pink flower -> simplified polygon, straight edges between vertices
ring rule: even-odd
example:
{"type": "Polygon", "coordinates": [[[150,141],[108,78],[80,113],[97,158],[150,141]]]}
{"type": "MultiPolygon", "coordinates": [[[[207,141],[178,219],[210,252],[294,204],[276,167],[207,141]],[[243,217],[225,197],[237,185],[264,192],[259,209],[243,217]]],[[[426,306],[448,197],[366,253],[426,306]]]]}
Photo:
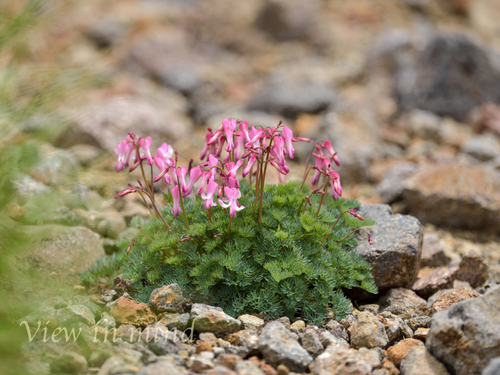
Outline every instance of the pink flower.
{"type": "Polygon", "coordinates": [[[316,157],[316,166],[315,164],[316,169],[312,179],[311,182],[312,185],[316,185],[319,179],[321,172],[322,168],[325,167],[325,162],[323,158],[321,157],[316,157]]]}
{"type": "Polygon", "coordinates": [[[231,162],[232,163],[226,163],[225,166],[228,171],[226,172],[226,176],[228,177],[232,177],[236,178],[236,173],[239,168],[244,164],[244,161],[243,160],[239,160],[235,163],[231,162]]]}
{"type": "Polygon", "coordinates": [[[132,193],[136,192],[136,188],[132,187],[128,187],[130,188],[126,189],[119,193],[114,196],[114,198],[117,198],[122,197],[131,193],[132,193]]]}
{"type": "Polygon", "coordinates": [[[166,165],[172,167],[170,166],[174,166],[174,162],[173,158],[174,152],[172,146],[168,145],[167,143],[163,143],[157,150],[157,157],[161,158],[166,165]]]}
{"type": "Polygon", "coordinates": [[[260,146],[259,141],[263,138],[265,138],[265,134],[263,130],[255,127],[254,127],[250,130],[249,134],[249,138],[250,138],[247,143],[245,143],[244,147],[248,149],[251,148],[257,148],[260,146]]]}
{"type": "Polygon", "coordinates": [[[218,185],[214,180],[210,180],[207,185],[206,188],[207,193],[206,194],[202,192],[201,195],[202,199],[205,201],[204,206],[206,210],[210,209],[212,206],[216,206],[217,204],[213,202],[213,200],[214,196],[217,191],[219,186],[218,185]]]}
{"type": "Polygon", "coordinates": [[[242,177],[246,177],[250,172],[250,171],[257,159],[258,158],[254,155],[256,154],[252,154],[249,160],[247,165],[244,169],[242,173],[242,177]]]}
{"type": "Polygon", "coordinates": [[[214,134],[212,133],[212,129],[210,128],[209,127],[206,137],[204,146],[201,152],[200,159],[204,160],[207,155],[215,154],[216,150],[216,147],[215,142],[210,144],[209,143],[214,134]]]}
{"type": "Polygon", "coordinates": [[[183,192],[183,198],[185,198],[191,194],[194,185],[199,179],[202,175],[201,167],[197,166],[199,167],[192,168],[190,172],[188,185],[187,183],[186,188],[183,192]]]}
{"type": "Polygon", "coordinates": [[[373,245],[374,244],[371,234],[368,232],[368,241],[370,245],[373,245]]]}
{"type": "Polygon", "coordinates": [[[285,175],[289,173],[290,169],[285,165],[281,165],[272,160],[269,160],[270,164],[278,170],[281,174],[285,175]]]}
{"type": "Polygon", "coordinates": [[[285,125],[282,131],[282,135],[285,141],[286,147],[287,153],[288,151],[288,155],[292,160],[294,157],[294,149],[292,143],[295,139],[294,139],[292,130],[285,125]]]}
{"type": "Polygon", "coordinates": [[[239,206],[237,199],[241,197],[241,192],[236,188],[225,187],[224,189],[224,193],[226,197],[226,199],[222,200],[224,199],[219,199],[219,203],[222,207],[231,209],[230,210],[230,214],[231,218],[236,216],[236,211],[240,211],[246,207],[242,206],[239,206]],[[225,204],[224,200],[228,201],[225,204]]]}
{"type": "Polygon", "coordinates": [[[197,190],[196,193],[199,195],[201,195],[204,190],[206,185],[209,180],[212,180],[212,172],[208,171],[203,171],[202,174],[202,181],[200,186],[197,190]]]}
{"type": "Polygon", "coordinates": [[[114,151],[118,156],[118,160],[115,166],[116,171],[119,172],[129,165],[130,156],[132,152],[135,148],[133,141],[130,135],[126,135],[128,136],[123,141],[119,143],[117,147],[114,151]]]}
{"type": "Polygon", "coordinates": [[[139,147],[143,149],[146,153],[146,156],[148,165],[153,165],[154,163],[154,161],[150,151],[150,148],[152,144],[152,140],[151,137],[148,137],[144,138],[140,138],[138,143],[139,147]]]}
{"type": "Polygon", "coordinates": [[[333,160],[337,166],[340,166],[341,165],[336,153],[333,148],[330,141],[328,140],[327,140],[320,144],[321,146],[322,147],[326,149],[329,154],[330,158],[330,160],[333,160]]]}
{"type": "Polygon", "coordinates": [[[175,218],[179,215],[180,211],[180,202],[179,185],[175,185],[171,190],[172,195],[173,199],[172,211],[174,215],[174,219],[175,218]]]}
{"type": "Polygon", "coordinates": [[[247,121],[243,121],[242,123],[241,121],[239,128],[240,126],[240,133],[243,133],[244,137],[245,140],[248,141],[250,140],[248,127],[248,123],[247,121]]]}
{"type": "Polygon", "coordinates": [[[364,221],[364,219],[360,214],[356,212],[356,208],[354,207],[350,209],[349,208],[348,213],[357,218],[363,221],[364,221]]]}
{"type": "Polygon", "coordinates": [[[236,130],[237,124],[235,119],[223,119],[222,123],[223,129],[227,143],[227,145],[225,149],[228,153],[232,151],[234,147],[233,138],[234,131],[236,130]]]}
{"type": "Polygon", "coordinates": [[[270,153],[273,157],[277,159],[278,163],[282,165],[285,165],[286,163],[284,155],[285,155],[284,144],[284,139],[281,137],[275,137],[274,139],[274,143],[271,148],[270,153]]]}
{"type": "Polygon", "coordinates": [[[183,166],[185,167],[176,168],[175,171],[177,178],[177,179],[181,185],[181,191],[183,192],[186,190],[187,186],[186,187],[185,177],[187,173],[187,167],[183,166]]]}
{"type": "Polygon", "coordinates": [[[340,182],[340,177],[338,173],[336,171],[332,170],[329,174],[330,179],[329,182],[331,189],[331,196],[335,199],[333,200],[337,200],[339,196],[342,196],[342,188],[340,182]]]}
{"type": "Polygon", "coordinates": [[[167,166],[162,158],[156,156],[154,159],[156,165],[159,169],[162,172],[155,177],[153,181],[156,182],[160,180],[163,177],[166,183],[169,185],[171,184],[171,179],[169,173],[168,175],[169,170],[169,166],[167,166]]]}

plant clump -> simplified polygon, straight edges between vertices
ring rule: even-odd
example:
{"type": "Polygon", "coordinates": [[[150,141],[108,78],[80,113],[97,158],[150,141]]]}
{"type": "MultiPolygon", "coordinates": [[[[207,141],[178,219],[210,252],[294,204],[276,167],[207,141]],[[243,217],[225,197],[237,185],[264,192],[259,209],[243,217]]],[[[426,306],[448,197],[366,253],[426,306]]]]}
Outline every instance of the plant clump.
{"type": "MultiPolygon", "coordinates": [[[[270,319],[280,316],[301,317],[317,325],[332,313],[339,319],[351,311],[350,301],[343,296],[342,289],[361,288],[372,293],[377,292],[369,264],[351,248],[357,243],[353,233],[361,229],[363,218],[356,212],[357,202],[340,198],[342,191],[339,175],[331,166],[341,164],[329,141],[314,142],[305,138],[295,138],[289,128],[280,124],[276,127],[253,126],[250,131],[247,122],[224,119],[222,126],[216,131],[209,130],[201,157],[203,162],[198,166],[178,167],[177,154],[165,142],[153,157],[150,152],[151,138],[138,138],[131,132],[115,151],[119,156],[116,168],[119,172],[128,165],[131,155],[135,150],[135,160],[130,170],[140,167],[144,181],[119,193],[117,197],[132,193],[140,193],[153,216],[129,245],[120,270],[130,280],[135,299],[147,303],[152,290],[162,285],[177,283],[191,300],[222,307],[228,314],[235,316],[247,313],[265,314],[270,319]],[[293,141],[311,142],[313,146],[310,157],[315,156],[315,165],[307,168],[302,182],[291,182],[275,185],[265,184],[269,164],[277,170],[281,182],[289,170],[284,156],[294,157],[293,141]],[[167,206],[162,207],[155,201],[153,184],[161,181],[167,206]],[[311,190],[304,184],[310,171],[314,171],[311,183],[317,186],[311,190]],[[241,167],[243,179],[237,179],[237,173],[241,167]],[[161,172],[154,177],[153,165],[161,172]],[[149,164],[151,179],[146,179],[149,164]],[[176,219],[182,211],[182,220],[176,219]],[[223,149],[227,154],[222,158],[223,149]]],[[[94,268],[93,277],[99,272],[94,268]]]]}

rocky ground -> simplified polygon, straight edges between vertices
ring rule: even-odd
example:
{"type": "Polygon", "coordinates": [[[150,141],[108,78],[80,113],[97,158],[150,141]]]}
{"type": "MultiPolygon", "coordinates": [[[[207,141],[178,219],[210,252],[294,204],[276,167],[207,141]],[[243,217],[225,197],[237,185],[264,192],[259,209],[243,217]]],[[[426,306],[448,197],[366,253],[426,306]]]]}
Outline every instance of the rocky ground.
{"type": "MultiPolygon", "coordinates": [[[[15,281],[0,279],[17,297],[27,300],[38,294],[47,297],[47,304],[19,320],[39,333],[24,349],[25,362],[32,373],[111,374],[378,374],[495,374],[500,372],[500,288],[500,138],[500,8],[496,0],[443,0],[309,1],[306,8],[300,0],[218,1],[108,0],[61,6],[56,22],[47,26],[46,41],[38,46],[46,63],[89,67],[107,82],[66,98],[54,113],[67,119],[68,126],[42,145],[40,161],[28,172],[15,178],[16,196],[7,207],[9,229],[21,223],[34,239],[31,248],[11,261],[19,273],[35,271],[38,278],[51,282],[50,287],[20,288],[15,281]],[[179,151],[182,163],[199,157],[207,126],[217,127],[225,116],[270,125],[282,120],[297,134],[317,139],[330,139],[343,165],[339,169],[345,197],[359,199],[364,214],[378,221],[371,230],[375,245],[361,241],[357,249],[371,264],[380,295],[375,296],[349,290],[355,311],[342,321],[330,320],[321,328],[282,318],[272,322],[253,316],[230,317],[215,307],[188,302],[176,286],[163,286],[153,294],[149,306],[135,302],[127,293],[123,279],[105,280],[96,285],[82,284],[77,275],[103,256],[115,253],[137,230],[131,221],[134,216],[149,217],[139,197],[112,198],[134,178],[114,172],[114,149],[129,131],[153,137],[155,147],[166,141],[179,151]],[[67,325],[83,330],[78,340],[43,341],[42,328],[67,325]],[[111,328],[117,328],[116,343],[105,334],[111,328]],[[148,340],[148,332],[158,332],[161,341],[148,340]],[[177,310],[171,308],[172,300],[184,301],[177,310]]],[[[52,120],[35,116],[22,123],[23,133],[29,135],[52,120]]],[[[309,150],[299,149],[290,176],[298,179],[309,150]]]]}

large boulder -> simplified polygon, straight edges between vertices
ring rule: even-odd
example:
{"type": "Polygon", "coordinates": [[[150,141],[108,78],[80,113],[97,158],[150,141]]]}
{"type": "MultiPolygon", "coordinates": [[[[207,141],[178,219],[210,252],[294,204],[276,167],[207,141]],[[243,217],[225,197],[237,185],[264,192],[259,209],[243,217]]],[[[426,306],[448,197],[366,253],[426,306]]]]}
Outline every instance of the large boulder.
{"type": "Polygon", "coordinates": [[[424,165],[405,182],[405,188],[403,192],[403,199],[411,214],[417,217],[423,222],[443,226],[476,230],[491,230],[498,233],[500,226],[500,176],[493,170],[477,166],[461,165],[443,163],[424,165]]]}
{"type": "Polygon", "coordinates": [[[500,287],[495,287],[481,297],[460,302],[453,305],[448,310],[439,312],[434,315],[426,342],[426,346],[431,353],[448,367],[452,373],[459,375],[472,374],[480,374],[493,358],[498,356],[500,352],[500,312],[500,287]]]}
{"type": "Polygon", "coordinates": [[[404,287],[410,287],[417,277],[422,246],[423,236],[423,228],[418,219],[408,215],[391,215],[391,207],[387,205],[362,205],[360,209],[361,216],[375,220],[376,224],[365,228],[371,233],[373,240],[373,245],[368,244],[366,233],[361,232],[359,244],[354,248],[372,267],[375,282],[381,293],[393,288],[404,287]]]}

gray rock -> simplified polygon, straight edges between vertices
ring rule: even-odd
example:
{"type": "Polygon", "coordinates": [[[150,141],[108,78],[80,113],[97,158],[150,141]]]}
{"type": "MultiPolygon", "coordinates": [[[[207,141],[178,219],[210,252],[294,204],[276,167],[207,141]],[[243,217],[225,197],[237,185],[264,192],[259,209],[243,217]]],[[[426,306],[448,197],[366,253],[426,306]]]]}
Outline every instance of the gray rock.
{"type": "Polygon", "coordinates": [[[253,330],[258,333],[261,331],[264,325],[264,320],[261,319],[252,315],[245,314],[238,317],[238,318],[242,323],[244,328],[248,330],[253,330]]]}
{"type": "Polygon", "coordinates": [[[96,159],[102,154],[102,150],[97,147],[91,145],[81,144],[76,144],[68,149],[76,158],[82,166],[88,166],[96,159]]]}
{"type": "Polygon", "coordinates": [[[99,48],[106,48],[115,46],[119,44],[125,37],[128,30],[128,26],[119,20],[109,19],[101,19],[91,25],[89,29],[86,34],[89,39],[99,48]]]}
{"type": "Polygon", "coordinates": [[[260,369],[258,364],[252,361],[247,360],[245,361],[239,361],[235,364],[234,369],[235,373],[239,375],[264,375],[264,372],[260,369]]]}
{"type": "Polygon", "coordinates": [[[76,144],[89,144],[107,150],[113,150],[119,142],[123,141],[131,129],[140,129],[142,133],[137,136],[150,136],[154,139],[159,139],[160,143],[168,139],[173,140],[181,138],[190,131],[190,123],[181,114],[171,107],[166,107],[155,101],[139,96],[117,96],[90,104],[81,110],[72,126],[54,142],[62,147],[70,147],[76,144]]]}
{"type": "Polygon", "coordinates": [[[447,366],[453,373],[462,374],[478,374],[487,366],[491,359],[498,356],[500,348],[500,316],[498,312],[500,308],[500,287],[495,287],[481,297],[456,303],[447,310],[435,313],[426,342],[426,346],[433,355],[447,366]]]}
{"type": "Polygon", "coordinates": [[[95,325],[95,320],[94,316],[90,310],[86,307],[81,305],[71,305],[66,308],[57,310],[54,317],[60,325],[65,326],[69,326],[80,322],[91,326],[95,325]]]}
{"type": "MultiPolygon", "coordinates": [[[[343,340],[347,343],[349,341],[349,337],[347,333],[346,328],[336,320],[331,320],[326,324],[325,328],[334,336],[338,339],[343,340]]],[[[354,318],[353,323],[355,320],[354,318]]]]}
{"type": "Polygon", "coordinates": [[[165,327],[159,324],[153,324],[147,326],[141,334],[141,339],[151,351],[158,355],[164,355],[168,353],[176,353],[184,349],[182,342],[188,340],[182,334],[168,331],[165,327]]]}
{"type": "Polygon", "coordinates": [[[421,138],[425,140],[432,140],[439,143],[443,137],[441,123],[442,122],[441,118],[432,112],[416,109],[414,109],[407,113],[407,115],[402,117],[400,120],[412,136],[421,138]]]}
{"type": "Polygon", "coordinates": [[[190,95],[194,93],[202,84],[201,80],[198,73],[194,67],[185,65],[186,66],[181,65],[179,66],[172,66],[158,72],[158,78],[161,83],[165,86],[180,92],[185,95],[190,95]]]}
{"type": "Polygon", "coordinates": [[[276,321],[281,323],[282,324],[288,329],[290,329],[291,323],[290,324],[290,319],[287,317],[281,317],[277,319],[276,320],[276,321]]]}
{"type": "Polygon", "coordinates": [[[99,304],[95,297],[96,296],[84,295],[76,295],[69,301],[67,305],[69,306],[74,305],[81,305],[87,307],[91,312],[96,319],[100,319],[101,318],[102,308],[103,306],[99,304]]]}
{"type": "Polygon", "coordinates": [[[52,185],[62,185],[73,180],[80,167],[79,163],[75,156],[71,152],[67,150],[56,149],[52,147],[46,146],[42,148],[41,161],[34,167],[39,177],[44,183],[52,185]]]}
{"type": "Polygon", "coordinates": [[[182,368],[177,367],[169,361],[164,360],[160,360],[141,368],[137,373],[137,375],[156,375],[161,374],[178,375],[182,375],[187,374],[187,370],[182,368]]]}
{"type": "Polygon", "coordinates": [[[371,374],[372,366],[362,359],[362,358],[358,353],[340,345],[329,345],[323,353],[319,355],[309,367],[312,375],[328,375],[332,374],[343,375],[355,374],[360,375],[367,375],[371,374]]]}
{"type": "Polygon", "coordinates": [[[448,371],[446,370],[445,366],[430,354],[425,347],[415,346],[408,350],[400,366],[401,375],[419,375],[423,374],[434,375],[448,375],[448,371]]]}
{"type": "Polygon", "coordinates": [[[283,364],[293,371],[299,372],[303,372],[313,360],[313,359],[305,349],[301,347],[297,341],[285,327],[284,325],[278,322],[271,322],[264,327],[259,337],[259,350],[262,354],[266,362],[275,366],[279,364],[283,364]]]}
{"type": "Polygon", "coordinates": [[[314,0],[307,3],[307,5],[299,0],[266,0],[255,21],[255,26],[270,35],[275,39],[279,41],[298,39],[317,39],[320,10],[320,1],[314,0]]]}
{"type": "Polygon", "coordinates": [[[115,240],[119,234],[126,228],[126,222],[122,215],[115,211],[98,212],[96,211],[88,211],[80,209],[73,210],[82,220],[82,225],[87,227],[93,231],[105,237],[108,237],[115,240]]]}
{"type": "Polygon", "coordinates": [[[479,251],[472,249],[463,255],[458,266],[457,280],[468,282],[472,288],[476,288],[484,284],[488,277],[488,267],[479,251]]]}
{"type": "Polygon", "coordinates": [[[416,173],[405,182],[405,189],[403,193],[403,199],[411,214],[417,217],[424,223],[430,223],[440,226],[469,229],[498,231],[500,227],[500,176],[491,169],[476,166],[462,165],[454,163],[423,164],[416,173]]]}
{"type": "Polygon", "coordinates": [[[407,320],[406,323],[413,331],[415,331],[419,328],[429,328],[432,320],[433,319],[429,316],[417,316],[419,317],[414,317],[407,320]]]}
{"type": "MultiPolygon", "coordinates": [[[[30,250],[16,255],[13,265],[21,272],[37,272],[38,277],[48,280],[54,280],[57,275],[57,284],[66,283],[74,286],[79,283],[79,274],[89,268],[97,259],[101,259],[104,255],[104,250],[101,244],[99,236],[88,229],[83,227],[68,227],[56,225],[23,226],[31,238],[38,239],[30,250]]],[[[23,293],[36,293],[39,297],[44,295],[44,285],[40,283],[23,290],[23,293]]],[[[54,296],[53,291],[47,290],[49,296],[54,296]]],[[[20,284],[16,286],[21,288],[20,284]]]]}
{"type": "Polygon", "coordinates": [[[403,181],[418,169],[418,165],[416,163],[408,162],[403,162],[396,165],[389,169],[382,180],[377,184],[375,189],[379,194],[385,203],[391,203],[398,199],[401,195],[404,189],[403,181]]]}
{"type": "Polygon", "coordinates": [[[222,308],[218,307],[214,307],[202,304],[193,304],[191,310],[191,320],[189,325],[194,324],[194,329],[199,332],[206,332],[227,333],[234,332],[240,329],[241,325],[241,321],[233,318],[223,312],[222,308]]]}
{"type": "Polygon", "coordinates": [[[82,355],[72,352],[63,352],[56,358],[50,363],[50,367],[51,373],[78,374],[84,374],[87,369],[87,360],[82,355]]]}
{"type": "Polygon", "coordinates": [[[103,312],[101,318],[97,323],[96,325],[104,328],[108,330],[110,330],[114,328],[116,328],[116,322],[114,318],[110,315],[107,313],[103,312]]]}
{"type": "Polygon", "coordinates": [[[384,325],[387,335],[389,339],[389,345],[402,340],[406,338],[413,338],[414,335],[412,329],[399,317],[387,311],[385,311],[380,314],[384,319],[384,325]]]}
{"type": "Polygon", "coordinates": [[[29,199],[40,195],[49,193],[52,190],[48,186],[38,181],[27,175],[20,175],[12,180],[12,184],[15,189],[16,193],[16,201],[21,204],[25,204],[29,199]]]}
{"type": "Polygon", "coordinates": [[[178,284],[171,284],[153,290],[150,296],[149,303],[152,309],[158,312],[164,312],[179,313],[183,312],[189,302],[182,294],[182,291],[178,284]]]}
{"type": "Polygon", "coordinates": [[[213,362],[214,356],[213,352],[204,351],[198,354],[192,355],[189,359],[186,364],[189,369],[195,373],[200,373],[213,368],[215,363],[213,362]]]}
{"type": "MultiPolygon", "coordinates": [[[[301,341],[302,347],[308,351],[313,357],[315,357],[322,352],[324,348],[322,343],[315,330],[310,329],[312,330],[306,330],[303,337],[301,341]]],[[[330,334],[333,338],[334,336],[330,334]]]]}
{"type": "Polygon", "coordinates": [[[483,371],[481,374],[482,375],[496,375],[500,373],[500,357],[496,357],[492,359],[488,365],[483,371]]]}
{"type": "Polygon", "coordinates": [[[390,288],[409,287],[417,277],[423,237],[423,227],[417,219],[408,215],[391,215],[391,208],[387,205],[362,205],[359,212],[366,218],[370,218],[376,221],[376,225],[365,228],[371,233],[374,244],[369,245],[365,231],[359,237],[361,242],[354,248],[372,267],[375,282],[381,294],[390,288]]]}
{"type": "Polygon", "coordinates": [[[275,78],[268,81],[265,85],[262,91],[257,93],[251,100],[248,106],[249,110],[279,114],[288,118],[294,118],[301,113],[318,113],[336,104],[338,100],[338,94],[334,88],[324,84],[309,82],[298,82],[287,80],[280,78],[275,78]]]}
{"type": "Polygon", "coordinates": [[[362,312],[358,314],[356,323],[353,323],[351,335],[351,345],[355,348],[359,348],[363,347],[367,348],[384,347],[388,344],[389,340],[383,324],[372,314],[368,312],[362,312]]]}
{"type": "Polygon", "coordinates": [[[451,260],[444,252],[444,248],[440,244],[440,240],[439,236],[435,233],[428,233],[424,234],[422,252],[420,266],[423,267],[439,267],[447,265],[451,260]]]}
{"type": "Polygon", "coordinates": [[[430,111],[442,116],[449,116],[459,121],[464,120],[470,110],[482,103],[490,101],[496,103],[500,102],[500,72],[493,64],[487,50],[479,43],[461,34],[443,34],[434,35],[427,43],[424,48],[414,59],[411,64],[397,72],[395,82],[396,94],[399,110],[404,111],[416,108],[430,111]]]}
{"type": "Polygon", "coordinates": [[[488,161],[496,158],[500,156],[500,146],[497,139],[494,135],[490,133],[485,133],[487,134],[477,135],[473,137],[463,146],[462,151],[466,154],[471,156],[480,161],[488,161]]]}
{"type": "Polygon", "coordinates": [[[429,309],[426,301],[420,297],[414,292],[412,290],[401,288],[394,288],[389,291],[378,300],[382,311],[388,311],[395,315],[401,316],[404,319],[408,319],[415,316],[425,316],[429,315],[429,309]]]}
{"type": "Polygon", "coordinates": [[[106,303],[111,302],[118,298],[118,294],[117,291],[112,289],[113,290],[106,290],[103,295],[100,296],[100,300],[106,303]]]}
{"type": "Polygon", "coordinates": [[[169,329],[174,329],[183,330],[187,328],[189,324],[190,317],[190,313],[181,314],[177,314],[173,313],[175,314],[164,314],[161,319],[159,323],[165,326],[169,329]]]}

